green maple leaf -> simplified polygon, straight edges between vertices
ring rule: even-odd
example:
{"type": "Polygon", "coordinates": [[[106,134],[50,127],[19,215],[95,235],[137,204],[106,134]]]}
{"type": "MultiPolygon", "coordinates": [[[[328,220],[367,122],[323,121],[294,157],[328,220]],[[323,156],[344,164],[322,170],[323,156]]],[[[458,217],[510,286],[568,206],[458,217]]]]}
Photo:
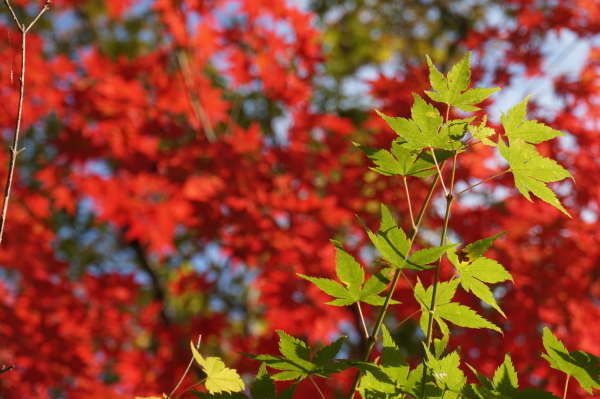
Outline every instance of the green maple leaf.
{"type": "Polygon", "coordinates": [[[485,115],[480,125],[478,126],[471,124],[469,128],[472,134],[473,138],[480,140],[483,143],[490,146],[497,146],[497,144],[492,141],[488,138],[496,133],[494,129],[486,126],[487,122],[487,115],[485,115]]]}
{"type": "Polygon", "coordinates": [[[471,74],[470,65],[470,52],[468,52],[462,60],[454,66],[448,74],[447,78],[437,69],[429,57],[427,55],[427,60],[430,72],[430,82],[435,92],[428,91],[424,92],[434,101],[444,103],[450,106],[454,106],[466,112],[481,110],[472,104],[478,104],[501,88],[478,88],[468,89],[471,74]]]}
{"type": "Polygon", "coordinates": [[[513,174],[517,189],[531,202],[530,192],[544,201],[557,208],[571,218],[570,214],[563,207],[552,190],[547,187],[546,183],[559,181],[568,178],[573,178],[571,174],[561,166],[551,159],[543,157],[539,154],[531,144],[527,144],[524,140],[520,138],[513,139],[508,148],[501,139],[498,145],[501,154],[507,161],[513,174]]]}
{"type": "Polygon", "coordinates": [[[521,139],[526,142],[535,144],[561,136],[565,136],[565,134],[542,123],[532,120],[525,121],[527,103],[531,95],[529,95],[521,102],[508,111],[507,115],[501,114],[501,122],[505,130],[505,133],[511,142],[516,139],[521,139]]]}
{"type": "MultiPolygon", "coordinates": [[[[313,283],[323,291],[338,299],[325,303],[334,306],[349,306],[359,301],[378,306],[383,305],[385,298],[378,295],[386,289],[391,279],[387,275],[388,270],[385,269],[374,274],[364,283],[365,274],[363,269],[360,265],[351,255],[347,253],[339,243],[332,241],[336,247],[337,254],[336,259],[336,273],[338,277],[346,287],[330,279],[313,277],[297,274],[301,277],[313,283]]],[[[390,300],[390,304],[398,304],[398,301],[390,300]]]]}
{"type": "Polygon", "coordinates": [[[244,383],[237,372],[234,370],[226,367],[222,360],[216,357],[209,357],[205,359],[199,354],[192,341],[191,343],[191,347],[194,358],[203,369],[207,376],[205,381],[205,385],[207,389],[211,394],[225,392],[237,392],[242,391],[245,387],[244,383]]]}
{"type": "Polygon", "coordinates": [[[464,386],[461,392],[462,397],[468,399],[559,399],[551,393],[540,389],[527,388],[518,392],[518,381],[517,374],[509,354],[506,354],[504,362],[496,370],[492,382],[472,367],[468,365],[471,370],[475,373],[479,381],[482,385],[471,384],[464,386]]]}
{"type": "MultiPolygon", "coordinates": [[[[445,320],[461,327],[474,328],[489,328],[501,332],[500,328],[485,319],[468,307],[451,301],[455,294],[459,281],[455,279],[449,282],[439,282],[436,297],[436,306],[432,313],[435,321],[441,323],[445,320]]],[[[424,332],[427,332],[428,323],[430,312],[429,308],[433,294],[433,285],[425,290],[419,279],[415,287],[415,297],[421,306],[422,310],[420,321],[420,325],[424,332]]]]}
{"type": "MultiPolygon", "coordinates": [[[[403,176],[407,176],[424,177],[433,175],[437,173],[433,157],[429,154],[420,154],[410,149],[405,140],[400,138],[392,142],[391,153],[387,150],[374,148],[363,146],[357,143],[352,143],[357,147],[362,150],[377,167],[370,167],[371,170],[386,176],[398,175],[403,176]]],[[[442,162],[453,155],[450,151],[436,150],[435,154],[437,162],[442,162]]]]}
{"type": "Polygon", "coordinates": [[[419,152],[423,149],[430,149],[435,148],[453,151],[460,148],[464,145],[457,140],[462,136],[466,130],[466,121],[473,120],[459,120],[450,125],[443,125],[454,127],[442,129],[443,118],[434,106],[425,102],[421,97],[414,93],[413,94],[415,101],[411,109],[411,119],[389,117],[377,110],[376,111],[400,137],[406,140],[405,148],[413,152],[419,152]],[[463,134],[459,134],[462,130],[463,134]]]}
{"type": "Polygon", "coordinates": [[[377,235],[372,232],[363,224],[368,236],[372,242],[379,251],[384,259],[388,261],[391,266],[398,269],[402,269],[406,268],[416,270],[424,270],[432,268],[430,264],[436,261],[450,248],[461,244],[452,244],[444,246],[427,248],[419,250],[409,255],[411,243],[402,229],[400,229],[393,219],[387,207],[383,203],[381,207],[382,217],[380,228],[377,235]]]}
{"type": "Polygon", "coordinates": [[[460,368],[460,355],[455,351],[442,358],[438,359],[432,355],[426,346],[425,351],[427,359],[426,363],[431,371],[437,385],[440,389],[450,391],[456,393],[460,393],[467,380],[464,374],[460,368]]]}
{"type": "MultiPolygon", "coordinates": [[[[411,370],[406,381],[404,391],[412,397],[417,398],[421,397],[423,378],[423,370],[424,364],[420,363],[415,369],[411,370]]],[[[425,384],[425,398],[439,398],[442,396],[443,392],[436,384],[430,368],[428,368],[426,373],[425,384]]]]}
{"type": "Polygon", "coordinates": [[[342,336],[331,344],[324,347],[317,352],[311,361],[310,357],[311,351],[309,347],[302,341],[288,335],[282,331],[276,330],[280,337],[279,347],[280,351],[283,356],[241,354],[264,363],[269,367],[282,371],[272,377],[275,381],[296,380],[300,380],[312,375],[316,375],[325,378],[329,378],[329,375],[343,371],[353,366],[351,364],[342,362],[333,362],[334,358],[340,350],[346,337],[342,336]]]}
{"type": "Polygon", "coordinates": [[[460,275],[458,280],[463,288],[468,292],[472,292],[484,302],[492,306],[505,317],[504,313],[498,305],[490,289],[486,284],[493,284],[509,280],[513,281],[512,277],[501,264],[495,261],[482,256],[497,238],[505,234],[507,230],[488,238],[482,239],[468,245],[458,253],[454,248],[448,250],[447,254],[448,258],[455,267],[460,275]]]}
{"type": "Polygon", "coordinates": [[[441,339],[436,337],[433,338],[434,350],[435,355],[436,359],[441,357],[449,341],[450,335],[449,327],[447,325],[440,317],[434,319],[433,323],[437,323],[439,330],[442,335],[441,339]]]}
{"type": "Polygon", "coordinates": [[[474,368],[468,364],[467,365],[476,376],[481,385],[485,388],[489,390],[494,390],[494,387],[492,381],[491,381],[474,368]]]}
{"type": "MultiPolygon", "coordinates": [[[[363,398],[393,399],[402,395],[403,391],[402,389],[406,381],[409,371],[409,367],[404,358],[402,351],[397,347],[385,325],[382,325],[383,341],[382,354],[380,359],[381,363],[375,373],[372,367],[365,369],[365,374],[361,379],[360,385],[358,390],[363,398]]],[[[357,364],[358,369],[362,368],[357,364]]]]}
{"type": "Polygon", "coordinates": [[[419,250],[410,255],[407,261],[407,268],[415,269],[416,270],[420,270],[430,264],[437,261],[445,252],[454,247],[461,244],[452,244],[443,246],[432,247],[419,250]]]}
{"type": "Polygon", "coordinates": [[[254,381],[250,391],[252,395],[253,399],[271,399],[276,397],[276,389],[275,384],[273,380],[268,373],[266,369],[266,364],[262,363],[260,367],[256,378],[254,381]]]}
{"type": "Polygon", "coordinates": [[[492,383],[496,391],[504,395],[510,396],[516,394],[518,390],[518,381],[517,374],[509,354],[506,354],[504,362],[501,364],[495,372],[492,383]]]}
{"type": "Polygon", "coordinates": [[[395,268],[403,268],[407,265],[406,260],[411,244],[403,230],[398,227],[386,206],[382,204],[381,209],[382,218],[379,230],[377,236],[361,221],[371,241],[381,254],[383,258],[389,262],[395,268]]]}
{"type": "Polygon", "coordinates": [[[561,341],[558,340],[546,326],[543,332],[543,344],[548,354],[541,354],[550,364],[550,367],[561,371],[567,374],[568,378],[572,376],[577,380],[583,389],[592,395],[592,388],[600,389],[600,362],[597,356],[581,351],[574,351],[569,353],[561,341]]]}
{"type": "Polygon", "coordinates": [[[484,254],[494,242],[497,239],[511,230],[507,230],[490,237],[478,240],[464,247],[460,252],[459,257],[462,262],[466,261],[468,262],[473,261],[484,254]]]}
{"type": "Polygon", "coordinates": [[[494,260],[482,257],[469,264],[462,264],[457,268],[460,275],[459,281],[462,287],[468,292],[472,291],[480,299],[493,307],[505,317],[506,316],[497,303],[490,289],[486,284],[491,284],[509,280],[513,281],[512,276],[508,273],[504,267],[494,260]]]}
{"type": "MultiPolygon", "coordinates": [[[[199,398],[206,399],[249,399],[247,395],[241,392],[227,392],[211,393],[207,393],[199,392],[195,390],[189,390],[193,395],[199,398]]],[[[268,398],[271,399],[273,398],[268,398]]]]}

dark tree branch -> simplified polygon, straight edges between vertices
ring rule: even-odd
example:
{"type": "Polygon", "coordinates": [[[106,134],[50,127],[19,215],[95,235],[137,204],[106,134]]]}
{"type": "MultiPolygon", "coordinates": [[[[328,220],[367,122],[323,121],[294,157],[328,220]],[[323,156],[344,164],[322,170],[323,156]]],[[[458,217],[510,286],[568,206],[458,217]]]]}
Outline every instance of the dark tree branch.
{"type": "Polygon", "coordinates": [[[172,323],[166,312],[166,297],[165,290],[156,272],[148,260],[145,252],[138,240],[134,240],[131,244],[131,246],[134,250],[140,267],[150,276],[152,283],[152,288],[154,299],[161,304],[161,309],[160,313],[164,324],[168,326],[172,323]]]}

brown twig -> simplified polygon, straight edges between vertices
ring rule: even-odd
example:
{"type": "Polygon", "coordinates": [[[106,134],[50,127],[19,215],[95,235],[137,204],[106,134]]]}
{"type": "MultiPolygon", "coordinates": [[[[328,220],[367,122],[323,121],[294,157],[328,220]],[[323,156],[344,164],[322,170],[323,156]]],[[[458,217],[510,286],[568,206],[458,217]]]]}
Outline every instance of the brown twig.
{"type": "MultiPolygon", "coordinates": [[[[185,377],[189,371],[194,361],[194,357],[193,355],[184,373],[179,381],[175,387],[172,391],[167,397],[168,399],[172,398],[175,392],[179,387],[183,381],[185,377]]],[[[202,335],[200,335],[196,347],[197,350],[201,349],[200,348],[200,346],[202,335]]]]}
{"type": "Polygon", "coordinates": [[[215,142],[217,138],[204,109],[197,94],[194,90],[194,86],[188,58],[186,54],[182,51],[178,51],[177,56],[179,65],[184,79],[184,83],[188,92],[191,104],[195,114],[202,126],[206,136],[209,142],[215,142]]]}
{"type": "Polygon", "coordinates": [[[18,140],[21,124],[24,97],[25,77],[26,53],[26,34],[39,19],[45,11],[49,9],[51,1],[47,0],[45,4],[33,21],[26,28],[25,24],[21,24],[8,0],[4,1],[21,33],[22,38],[21,43],[21,47],[22,57],[21,62],[20,93],[16,124],[13,141],[10,147],[10,156],[9,169],[6,186],[2,211],[0,218],[0,243],[2,242],[10,193],[17,156],[26,148],[18,149],[18,140]]]}

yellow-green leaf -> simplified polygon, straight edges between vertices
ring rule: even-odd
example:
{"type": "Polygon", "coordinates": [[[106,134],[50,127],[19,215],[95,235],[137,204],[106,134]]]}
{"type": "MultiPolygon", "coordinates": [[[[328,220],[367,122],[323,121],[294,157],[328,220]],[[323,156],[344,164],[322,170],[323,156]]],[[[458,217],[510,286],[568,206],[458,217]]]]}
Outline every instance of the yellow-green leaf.
{"type": "Polygon", "coordinates": [[[238,373],[233,369],[227,368],[221,359],[214,357],[203,358],[196,349],[192,341],[191,343],[191,347],[194,358],[202,367],[207,375],[205,382],[205,385],[210,394],[224,392],[241,392],[245,387],[244,383],[238,373]]]}

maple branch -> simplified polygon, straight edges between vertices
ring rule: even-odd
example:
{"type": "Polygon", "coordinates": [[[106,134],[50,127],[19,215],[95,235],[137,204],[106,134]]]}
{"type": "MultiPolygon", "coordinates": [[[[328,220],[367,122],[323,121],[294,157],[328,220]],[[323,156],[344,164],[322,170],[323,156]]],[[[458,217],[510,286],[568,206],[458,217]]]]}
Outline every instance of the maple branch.
{"type": "Polygon", "coordinates": [[[154,298],[157,301],[161,304],[160,315],[165,325],[170,325],[171,323],[165,309],[165,300],[166,296],[165,291],[154,269],[150,264],[142,247],[138,240],[134,240],[131,245],[137,256],[141,268],[148,273],[151,279],[154,298]]]}
{"type": "Polygon", "coordinates": [[[193,90],[193,85],[191,71],[188,58],[183,51],[177,51],[177,57],[184,80],[184,83],[188,92],[191,104],[195,114],[202,126],[206,136],[209,142],[215,142],[217,138],[203,107],[198,96],[193,90]]]}
{"type": "MultiPolygon", "coordinates": [[[[47,0],[45,4],[42,8],[38,14],[35,18],[25,30],[25,32],[28,32],[31,28],[47,10],[48,10],[51,3],[51,0],[47,0]]],[[[9,4],[8,1],[9,0],[5,0],[6,3],[9,4]]]]}
{"type": "Polygon", "coordinates": [[[443,295],[450,285],[449,283],[453,281],[457,276],[457,274],[454,274],[448,282],[448,283],[441,292],[439,296],[435,302],[435,305],[433,306],[437,307],[437,305],[439,302],[439,301],[443,295]]]}
{"type": "Polygon", "coordinates": [[[452,197],[454,201],[458,196],[471,189],[479,185],[491,180],[504,174],[510,171],[510,167],[509,169],[503,171],[486,179],[475,184],[463,190],[452,197]]]}
{"type": "Polygon", "coordinates": [[[411,221],[411,226],[413,230],[416,227],[415,224],[412,209],[411,201],[409,191],[408,189],[406,176],[403,176],[403,180],[409,209],[409,213],[411,221]]]}
{"type": "MultiPolygon", "coordinates": [[[[368,337],[368,346],[363,357],[363,361],[368,361],[370,354],[376,343],[376,337],[383,322],[388,306],[401,274],[399,268],[395,273],[391,283],[391,285],[374,327],[372,335],[368,337]]],[[[438,181],[440,179],[440,175],[436,174],[425,199],[416,221],[415,226],[411,231],[409,242],[412,244],[417,234],[419,226],[424,216],[426,210],[438,181]]],[[[348,399],[354,398],[354,393],[355,393],[362,375],[362,372],[359,370],[356,375],[351,389],[349,393],[348,399]]],[[[444,166],[446,161],[443,161],[442,166],[444,166]]]]}
{"type": "MultiPolygon", "coordinates": [[[[433,320],[434,316],[433,316],[437,302],[437,288],[439,284],[440,273],[442,258],[441,256],[437,262],[432,294],[431,304],[429,308],[428,326],[426,336],[426,347],[429,348],[431,344],[433,320]]],[[[452,203],[455,198],[450,195],[446,195],[446,201],[447,201],[444,220],[440,242],[440,246],[443,246],[446,240],[446,236],[450,217],[450,211],[452,203]]],[[[422,386],[421,391],[421,398],[424,398],[425,390],[425,383],[427,372],[427,365],[423,362],[423,376],[421,382],[422,386]]]]}
{"type": "Polygon", "coordinates": [[[2,211],[0,218],[0,243],[1,245],[4,230],[10,193],[17,157],[24,149],[18,150],[18,140],[21,124],[23,108],[26,64],[26,34],[42,15],[49,7],[51,1],[47,0],[44,6],[28,27],[20,23],[18,18],[8,0],[4,1],[20,31],[22,36],[21,47],[22,56],[21,63],[20,90],[17,117],[13,140],[10,149],[10,155],[9,168],[5,190],[2,211]]]}
{"type": "MultiPolygon", "coordinates": [[[[170,399],[175,392],[183,381],[185,377],[189,371],[195,359],[193,355],[184,373],[179,381],[175,387],[172,391],[167,397],[167,399],[170,399]]],[[[202,335],[199,335],[198,344],[197,342],[196,349],[199,350],[202,337],[202,335]]]]}

